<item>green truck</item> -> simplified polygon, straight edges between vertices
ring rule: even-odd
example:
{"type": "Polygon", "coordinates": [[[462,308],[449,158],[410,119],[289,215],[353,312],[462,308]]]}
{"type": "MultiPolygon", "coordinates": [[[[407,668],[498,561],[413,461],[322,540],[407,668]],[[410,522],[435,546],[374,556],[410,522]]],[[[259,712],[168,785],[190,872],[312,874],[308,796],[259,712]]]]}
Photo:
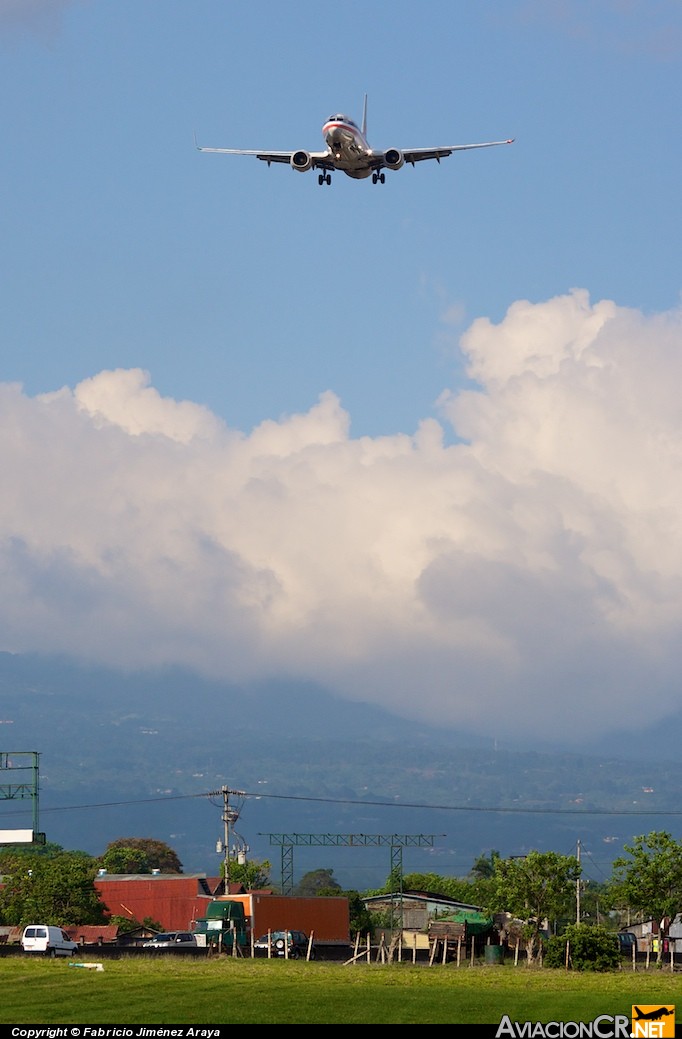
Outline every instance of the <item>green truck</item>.
{"type": "Polygon", "coordinates": [[[244,948],[247,944],[247,923],[243,904],[239,901],[217,900],[209,903],[206,908],[206,915],[196,921],[195,935],[206,935],[206,946],[215,951],[223,951],[232,952],[236,941],[237,948],[244,948]]]}

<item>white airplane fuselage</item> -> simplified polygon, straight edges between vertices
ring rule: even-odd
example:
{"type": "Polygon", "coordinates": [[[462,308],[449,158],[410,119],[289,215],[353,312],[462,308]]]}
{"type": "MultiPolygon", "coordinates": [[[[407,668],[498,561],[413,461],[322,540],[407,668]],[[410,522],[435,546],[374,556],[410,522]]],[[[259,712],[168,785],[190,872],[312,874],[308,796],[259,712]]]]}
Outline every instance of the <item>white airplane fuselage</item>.
{"type": "Polygon", "coordinates": [[[369,163],[370,147],[363,133],[350,119],[339,115],[330,119],[323,125],[322,134],[333,158],[335,168],[342,171],[354,179],[364,179],[372,174],[372,169],[369,163]]]}

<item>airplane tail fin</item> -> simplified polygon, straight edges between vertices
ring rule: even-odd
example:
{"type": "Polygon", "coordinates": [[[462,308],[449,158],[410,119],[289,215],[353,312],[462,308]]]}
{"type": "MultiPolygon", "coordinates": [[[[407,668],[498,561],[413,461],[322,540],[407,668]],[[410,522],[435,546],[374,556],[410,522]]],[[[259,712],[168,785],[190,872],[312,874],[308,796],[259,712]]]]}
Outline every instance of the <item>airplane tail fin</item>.
{"type": "Polygon", "coordinates": [[[362,133],[366,138],[367,128],[367,94],[365,94],[364,99],[363,109],[362,126],[362,133]]]}

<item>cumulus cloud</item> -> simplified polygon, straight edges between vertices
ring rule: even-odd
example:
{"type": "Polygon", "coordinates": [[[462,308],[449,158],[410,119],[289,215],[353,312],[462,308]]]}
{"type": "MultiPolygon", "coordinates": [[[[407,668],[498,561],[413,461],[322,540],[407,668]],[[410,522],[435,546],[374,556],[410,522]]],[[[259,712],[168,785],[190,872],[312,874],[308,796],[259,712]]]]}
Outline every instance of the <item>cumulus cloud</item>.
{"type": "Polygon", "coordinates": [[[650,316],[575,292],[541,303],[517,301],[498,326],[479,318],[460,342],[477,389],[442,394],[439,420],[425,419],[413,434],[351,439],[348,416],[333,392],[325,392],[307,413],[264,422],[247,436],[192,402],[163,399],[142,371],[104,371],[72,388],[29,399],[18,385],[0,385],[0,451],[7,490],[0,501],[1,649],[56,651],[127,667],[179,663],[240,683],[284,675],[322,683],[346,698],[382,704],[402,714],[490,733],[570,738],[663,718],[680,706],[677,690],[682,628],[682,415],[677,392],[682,380],[682,314],[678,311],[650,316]],[[455,444],[443,434],[450,423],[459,438],[455,444]]]}

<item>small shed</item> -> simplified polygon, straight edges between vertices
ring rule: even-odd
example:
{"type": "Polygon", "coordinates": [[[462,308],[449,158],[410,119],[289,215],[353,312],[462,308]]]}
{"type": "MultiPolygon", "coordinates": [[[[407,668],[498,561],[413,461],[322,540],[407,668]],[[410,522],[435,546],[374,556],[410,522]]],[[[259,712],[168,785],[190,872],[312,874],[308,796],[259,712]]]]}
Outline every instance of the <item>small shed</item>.
{"type": "Polygon", "coordinates": [[[461,902],[446,896],[425,892],[404,891],[365,897],[362,901],[369,912],[386,913],[400,911],[404,929],[427,932],[432,922],[450,918],[457,913],[481,914],[481,907],[461,902]]]}
{"type": "Polygon", "coordinates": [[[111,945],[116,943],[118,938],[119,930],[117,925],[106,924],[108,925],[85,925],[67,926],[63,928],[72,940],[77,942],[81,946],[94,946],[111,945]]]}
{"type": "Polygon", "coordinates": [[[23,931],[22,927],[4,925],[0,927],[0,944],[5,945],[14,945],[20,942],[23,931]]]}

